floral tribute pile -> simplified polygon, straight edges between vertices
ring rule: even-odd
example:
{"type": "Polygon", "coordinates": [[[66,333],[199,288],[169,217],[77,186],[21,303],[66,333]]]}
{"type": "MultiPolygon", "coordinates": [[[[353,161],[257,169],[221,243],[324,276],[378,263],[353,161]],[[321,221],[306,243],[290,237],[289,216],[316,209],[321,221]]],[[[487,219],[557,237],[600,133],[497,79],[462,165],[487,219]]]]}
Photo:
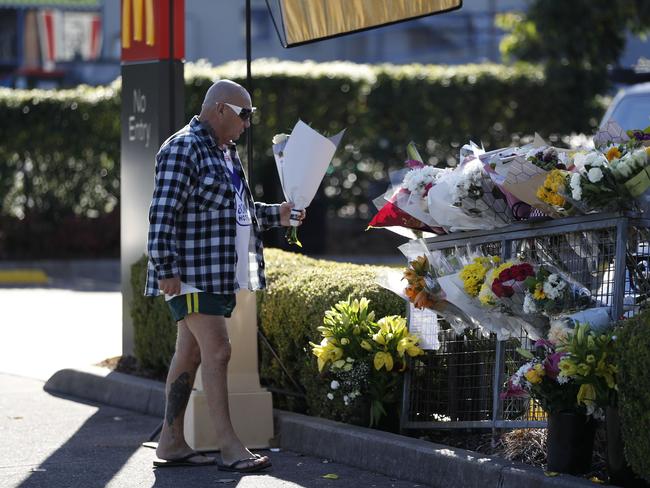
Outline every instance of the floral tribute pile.
{"type": "Polygon", "coordinates": [[[650,128],[625,132],[613,121],[593,136],[594,149],[568,150],[550,146],[537,135],[532,144],[487,152],[470,142],[461,148],[459,165],[454,168],[439,168],[426,164],[418,153],[413,143],[409,144],[405,171],[396,175],[399,183],[389,189],[384,196],[375,202],[381,208],[368,227],[401,227],[438,234],[467,230],[492,230],[539,214],[554,218],[605,211],[626,210],[650,212],[650,128]]]}

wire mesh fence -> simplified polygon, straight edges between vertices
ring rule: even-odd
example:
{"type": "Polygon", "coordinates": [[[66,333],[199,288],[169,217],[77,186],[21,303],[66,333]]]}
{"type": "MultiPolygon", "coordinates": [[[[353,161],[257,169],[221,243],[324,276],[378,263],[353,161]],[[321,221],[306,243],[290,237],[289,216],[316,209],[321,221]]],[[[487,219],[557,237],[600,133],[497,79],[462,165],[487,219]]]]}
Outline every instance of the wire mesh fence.
{"type": "MultiPolygon", "coordinates": [[[[603,310],[612,321],[637,314],[650,297],[650,220],[618,214],[600,214],[552,221],[519,223],[497,232],[473,232],[438,237],[425,240],[426,248],[448,255],[477,252],[487,255],[498,255],[503,259],[518,258],[559,272],[572,284],[572,308],[578,309],[587,296],[591,308],[603,310]]],[[[540,427],[545,425],[545,413],[534,401],[520,398],[500,399],[504,379],[514,373],[525,361],[515,350],[520,347],[532,350],[534,342],[524,330],[506,340],[497,340],[496,335],[480,328],[468,329],[461,332],[438,319],[436,328],[437,340],[426,340],[432,345],[423,356],[413,359],[406,377],[403,400],[402,428],[499,428],[540,427]]],[[[411,309],[410,323],[418,323],[418,311],[411,309]]],[[[425,330],[421,322],[416,328],[425,330]]]]}

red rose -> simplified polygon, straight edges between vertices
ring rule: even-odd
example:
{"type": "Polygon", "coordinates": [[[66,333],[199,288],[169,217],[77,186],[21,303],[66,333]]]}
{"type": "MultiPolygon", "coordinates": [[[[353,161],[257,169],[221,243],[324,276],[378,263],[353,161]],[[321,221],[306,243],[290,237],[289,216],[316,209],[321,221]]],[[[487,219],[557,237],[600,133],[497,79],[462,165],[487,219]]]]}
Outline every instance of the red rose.
{"type": "Polygon", "coordinates": [[[507,281],[513,279],[512,274],[512,266],[511,268],[507,268],[500,272],[498,279],[501,281],[507,281]]]}
{"type": "Polygon", "coordinates": [[[492,290],[495,295],[500,298],[507,297],[511,297],[514,293],[513,288],[509,286],[505,286],[499,281],[495,280],[492,285],[492,290]]]}

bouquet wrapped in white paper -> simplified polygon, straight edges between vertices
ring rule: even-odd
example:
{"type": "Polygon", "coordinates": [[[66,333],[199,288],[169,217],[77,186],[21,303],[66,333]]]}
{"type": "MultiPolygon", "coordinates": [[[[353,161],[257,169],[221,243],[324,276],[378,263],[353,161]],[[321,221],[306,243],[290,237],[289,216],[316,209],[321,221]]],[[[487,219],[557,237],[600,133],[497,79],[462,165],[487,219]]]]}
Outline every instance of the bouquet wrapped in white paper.
{"type": "Polygon", "coordinates": [[[273,152],[280,180],[286,201],[295,204],[292,210],[291,227],[287,235],[289,242],[301,246],[297,236],[298,216],[300,211],[306,209],[312,201],[342,138],[345,130],[329,138],[323,136],[303,122],[299,120],[290,134],[279,134],[273,137],[273,152]]]}
{"type": "Polygon", "coordinates": [[[452,231],[471,230],[479,229],[488,230],[508,225],[514,219],[505,197],[499,190],[479,159],[471,159],[452,171],[442,175],[428,193],[428,200],[429,214],[442,226],[452,231]]]}

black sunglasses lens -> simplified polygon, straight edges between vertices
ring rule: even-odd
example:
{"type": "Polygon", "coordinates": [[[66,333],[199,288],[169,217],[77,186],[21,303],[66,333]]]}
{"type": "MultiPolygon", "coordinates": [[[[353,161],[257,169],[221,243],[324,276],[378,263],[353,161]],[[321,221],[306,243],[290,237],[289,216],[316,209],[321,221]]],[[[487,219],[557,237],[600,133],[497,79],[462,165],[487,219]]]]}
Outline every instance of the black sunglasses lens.
{"type": "Polygon", "coordinates": [[[242,120],[246,121],[250,119],[252,114],[252,112],[251,110],[246,108],[242,108],[239,114],[239,116],[242,120]]]}

